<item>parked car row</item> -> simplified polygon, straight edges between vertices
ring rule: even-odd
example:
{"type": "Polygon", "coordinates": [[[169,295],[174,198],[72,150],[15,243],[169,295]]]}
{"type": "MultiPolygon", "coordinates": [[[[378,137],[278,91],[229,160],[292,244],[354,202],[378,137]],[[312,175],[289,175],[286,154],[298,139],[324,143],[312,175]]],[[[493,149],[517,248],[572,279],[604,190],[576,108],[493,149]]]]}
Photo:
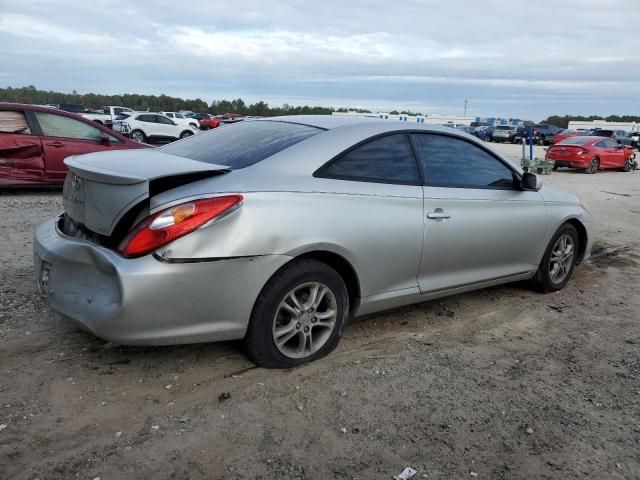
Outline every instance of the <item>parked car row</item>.
{"type": "Polygon", "coordinates": [[[0,186],[55,185],[63,183],[67,172],[66,166],[63,162],[66,157],[94,152],[128,149],[148,148],[150,146],[135,142],[120,133],[82,117],[54,108],[22,104],[0,103],[0,186]]]}
{"type": "Polygon", "coordinates": [[[199,132],[199,129],[191,124],[183,121],[187,119],[172,119],[163,114],[150,112],[134,112],[132,113],[125,113],[118,116],[113,126],[113,129],[127,136],[136,142],[141,143],[160,141],[173,141],[191,136],[199,132]],[[182,120],[182,123],[177,123],[178,120],[182,120]]]}

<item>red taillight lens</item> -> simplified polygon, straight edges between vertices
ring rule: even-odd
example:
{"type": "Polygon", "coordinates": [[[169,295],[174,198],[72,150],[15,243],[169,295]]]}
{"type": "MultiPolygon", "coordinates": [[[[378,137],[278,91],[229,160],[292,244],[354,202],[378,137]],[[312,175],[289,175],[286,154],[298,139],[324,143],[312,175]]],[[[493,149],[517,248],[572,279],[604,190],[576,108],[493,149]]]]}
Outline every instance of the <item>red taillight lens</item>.
{"type": "Polygon", "coordinates": [[[581,148],[578,152],[577,154],[579,155],[583,155],[589,152],[589,150],[584,148],[581,148]]]}
{"type": "Polygon", "coordinates": [[[196,200],[171,207],[148,217],[141,222],[127,235],[118,248],[119,253],[128,258],[142,256],[168,243],[193,231],[240,204],[244,198],[240,195],[231,195],[206,199],[196,200]]]}

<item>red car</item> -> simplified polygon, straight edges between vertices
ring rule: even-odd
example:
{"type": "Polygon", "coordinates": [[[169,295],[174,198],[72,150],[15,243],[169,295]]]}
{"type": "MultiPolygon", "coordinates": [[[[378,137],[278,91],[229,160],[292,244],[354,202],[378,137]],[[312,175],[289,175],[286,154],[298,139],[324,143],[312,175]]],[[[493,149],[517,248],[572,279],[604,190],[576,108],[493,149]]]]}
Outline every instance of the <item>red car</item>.
{"type": "Polygon", "coordinates": [[[69,156],[107,150],[114,150],[134,148],[146,148],[150,146],[137,143],[101,125],[73,114],[53,108],[24,104],[0,103],[0,186],[59,185],[63,183],[68,169],[62,161],[69,156]]]}
{"type": "Polygon", "coordinates": [[[227,114],[214,116],[208,115],[199,121],[200,127],[202,129],[208,130],[209,129],[216,128],[221,125],[223,121],[237,118],[242,117],[242,115],[233,113],[225,113],[227,114]]]}
{"type": "Polygon", "coordinates": [[[600,169],[620,169],[627,172],[635,167],[635,154],[632,148],[622,145],[610,138],[591,136],[575,136],[566,139],[548,149],[545,158],[555,161],[554,169],[561,167],[577,168],[584,169],[586,173],[595,173],[600,169]]]}
{"type": "Polygon", "coordinates": [[[552,140],[552,144],[556,144],[559,143],[567,138],[568,138],[579,135],[579,132],[575,131],[576,130],[565,129],[554,136],[552,140]]]}

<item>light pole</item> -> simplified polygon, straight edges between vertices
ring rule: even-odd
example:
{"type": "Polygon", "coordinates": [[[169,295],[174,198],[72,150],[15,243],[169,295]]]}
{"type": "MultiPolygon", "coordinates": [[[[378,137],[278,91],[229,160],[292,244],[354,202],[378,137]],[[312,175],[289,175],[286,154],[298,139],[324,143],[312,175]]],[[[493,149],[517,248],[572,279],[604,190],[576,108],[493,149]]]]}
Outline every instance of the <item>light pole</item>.
{"type": "Polygon", "coordinates": [[[462,115],[466,117],[467,111],[468,100],[465,99],[464,102],[464,115],[462,115]]]}

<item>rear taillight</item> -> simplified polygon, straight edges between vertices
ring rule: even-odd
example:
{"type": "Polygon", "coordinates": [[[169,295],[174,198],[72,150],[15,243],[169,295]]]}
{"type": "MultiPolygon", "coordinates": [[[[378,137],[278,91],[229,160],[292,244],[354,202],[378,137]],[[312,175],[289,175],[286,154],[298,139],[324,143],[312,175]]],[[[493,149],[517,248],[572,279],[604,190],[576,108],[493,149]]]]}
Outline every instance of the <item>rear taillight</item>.
{"type": "Polygon", "coordinates": [[[125,238],[118,247],[118,252],[128,258],[136,257],[144,255],[207,224],[240,205],[243,199],[242,195],[230,195],[206,199],[196,200],[171,207],[150,216],[139,223],[125,238]]]}
{"type": "Polygon", "coordinates": [[[582,148],[577,152],[577,155],[583,155],[588,153],[589,151],[588,149],[582,148]]]}

